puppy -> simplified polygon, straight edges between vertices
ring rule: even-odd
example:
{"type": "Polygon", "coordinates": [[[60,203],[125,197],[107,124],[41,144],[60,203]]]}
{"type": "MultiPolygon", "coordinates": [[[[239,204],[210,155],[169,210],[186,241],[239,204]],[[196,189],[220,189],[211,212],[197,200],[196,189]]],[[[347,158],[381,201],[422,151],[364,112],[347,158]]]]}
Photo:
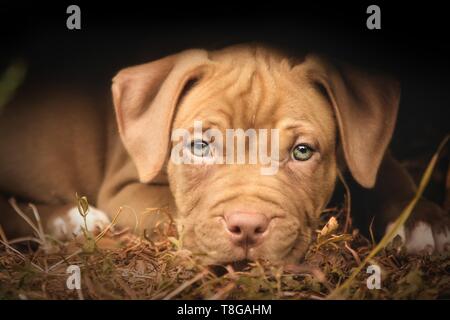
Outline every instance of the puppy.
{"type": "MultiPolygon", "coordinates": [[[[62,95],[45,100],[31,97],[37,106],[28,112],[29,101],[19,101],[6,108],[0,119],[0,190],[2,194],[0,222],[10,235],[29,233],[29,229],[7,204],[7,197],[13,196],[21,201],[17,206],[25,211],[27,202],[35,203],[48,232],[59,238],[71,237],[81,231],[82,220],[73,204],[74,193],[85,194],[93,205],[88,216],[88,228],[105,225],[121,206],[131,209],[138,215],[150,208],[169,206],[176,215],[177,226],[184,246],[201,257],[205,263],[223,263],[246,259],[266,259],[276,262],[295,262],[303,256],[317,226],[319,216],[332,196],[339,172],[352,178],[366,209],[353,212],[375,218],[376,230],[385,231],[415,194],[415,186],[408,174],[386,151],[395,126],[400,96],[399,84],[389,77],[366,73],[348,66],[338,66],[323,57],[312,54],[294,59],[277,50],[259,45],[239,45],[217,51],[189,50],[156,61],[122,70],[114,79],[112,87],[114,109],[90,100],[82,101],[62,95]],[[269,153],[268,161],[234,161],[239,155],[249,160],[255,148],[269,153]],[[228,135],[230,128],[244,134],[244,147],[234,155],[229,149],[239,140],[238,135],[228,135]],[[173,132],[184,132],[177,140],[173,132]],[[267,163],[273,168],[267,175],[267,163]],[[201,122],[200,131],[195,128],[201,122]]],[[[422,198],[405,228],[399,232],[410,252],[429,250],[444,251],[450,240],[449,217],[436,205],[422,198]]],[[[133,214],[119,220],[122,226],[134,226],[136,220],[133,214]]],[[[155,215],[147,219],[145,228],[152,228],[160,219],[155,215]]]]}

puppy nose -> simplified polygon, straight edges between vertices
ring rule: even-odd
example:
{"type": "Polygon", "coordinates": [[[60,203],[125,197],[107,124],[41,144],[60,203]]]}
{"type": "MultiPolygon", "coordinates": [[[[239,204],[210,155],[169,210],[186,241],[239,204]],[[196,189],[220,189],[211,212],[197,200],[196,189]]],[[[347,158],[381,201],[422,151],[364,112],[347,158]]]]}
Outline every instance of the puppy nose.
{"type": "Polygon", "coordinates": [[[261,240],[263,234],[267,229],[269,224],[269,220],[264,214],[258,213],[236,212],[231,212],[233,213],[226,214],[225,217],[226,226],[230,234],[233,243],[239,246],[254,246],[258,244],[261,240]]]}

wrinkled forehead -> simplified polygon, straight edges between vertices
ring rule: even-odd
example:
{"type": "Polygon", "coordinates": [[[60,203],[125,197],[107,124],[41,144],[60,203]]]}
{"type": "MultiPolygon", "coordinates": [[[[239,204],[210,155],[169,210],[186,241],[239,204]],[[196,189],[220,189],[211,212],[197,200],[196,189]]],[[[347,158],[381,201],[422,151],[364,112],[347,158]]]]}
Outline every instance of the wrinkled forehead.
{"type": "Polygon", "coordinates": [[[308,131],[315,131],[320,135],[334,137],[334,121],[332,109],[327,100],[321,93],[309,80],[303,70],[286,59],[271,60],[266,57],[253,56],[224,62],[220,61],[212,65],[210,69],[186,95],[181,102],[174,123],[174,128],[192,128],[195,121],[202,121],[203,128],[215,127],[221,130],[233,128],[250,129],[271,128],[292,129],[301,128],[308,131]]]}

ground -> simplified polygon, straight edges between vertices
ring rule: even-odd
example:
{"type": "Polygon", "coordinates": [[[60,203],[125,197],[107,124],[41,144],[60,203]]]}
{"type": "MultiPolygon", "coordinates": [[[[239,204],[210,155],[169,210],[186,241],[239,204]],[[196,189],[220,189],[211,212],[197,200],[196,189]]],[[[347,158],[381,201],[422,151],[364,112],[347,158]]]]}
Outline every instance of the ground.
{"type": "MultiPolygon", "coordinates": [[[[407,255],[398,237],[368,260],[369,255],[374,253],[375,243],[361,235],[359,231],[350,227],[345,231],[348,212],[345,197],[342,205],[325,211],[322,216],[323,224],[317,231],[317,238],[308,251],[304,261],[296,265],[275,266],[263,261],[224,266],[201,266],[190,252],[181,248],[173,224],[159,226],[159,240],[152,241],[133,235],[125,229],[119,232],[108,228],[95,237],[87,233],[70,242],[58,243],[39,233],[34,241],[41,243],[37,248],[23,243],[19,246],[2,236],[0,247],[0,299],[320,299],[450,299],[450,260],[447,254],[416,256],[407,255]],[[80,266],[80,289],[69,289],[70,285],[75,283],[68,269],[70,265],[80,266]],[[381,277],[379,289],[368,287],[376,285],[370,265],[379,265],[381,277]],[[353,280],[345,281],[354,276],[353,280]]],[[[81,202],[80,209],[82,213],[85,206],[81,202]]]]}

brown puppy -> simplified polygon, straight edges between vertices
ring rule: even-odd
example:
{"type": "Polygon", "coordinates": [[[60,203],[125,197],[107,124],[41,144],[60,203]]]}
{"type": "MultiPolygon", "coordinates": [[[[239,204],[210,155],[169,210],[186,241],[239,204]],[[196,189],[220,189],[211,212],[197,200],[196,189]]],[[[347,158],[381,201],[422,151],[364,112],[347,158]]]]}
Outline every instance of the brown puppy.
{"type": "MultiPolygon", "coordinates": [[[[168,205],[176,208],[178,225],[184,246],[203,257],[205,263],[221,263],[234,260],[263,258],[278,262],[295,261],[302,257],[312,237],[320,213],[327,204],[333,192],[339,170],[348,171],[363,188],[371,188],[363,197],[374,204],[372,215],[377,213],[376,223],[384,230],[413,196],[415,187],[408,175],[386,152],[394,127],[398,108],[400,91],[396,81],[376,75],[369,75],[346,66],[338,68],[320,56],[310,55],[295,61],[281,53],[261,46],[244,45],[213,52],[192,50],[121,71],[114,80],[113,93],[117,125],[112,110],[92,106],[94,102],[60,105],[62,98],[43,103],[33,114],[26,111],[26,102],[8,108],[0,118],[0,189],[3,194],[36,203],[48,231],[62,238],[80,231],[81,219],[72,204],[74,192],[87,195],[96,208],[91,208],[89,226],[104,225],[120,206],[129,206],[138,214],[146,209],[168,205]],[[215,131],[215,138],[227,135],[227,129],[255,130],[257,139],[262,136],[261,129],[277,130],[278,144],[271,144],[272,130],[268,140],[258,140],[257,149],[266,148],[277,171],[272,174],[262,174],[263,163],[207,162],[216,154],[229,154],[229,144],[207,135],[215,131]],[[189,154],[197,163],[175,161],[176,150],[189,154]],[[184,129],[188,133],[187,144],[174,139],[172,133],[184,129]],[[202,131],[199,138],[195,136],[195,121],[201,121],[202,131]]],[[[428,247],[443,250],[450,237],[448,219],[438,206],[422,200],[402,236],[409,250],[415,252],[428,247]]],[[[6,229],[17,234],[29,232],[3,199],[0,222],[6,229]]],[[[120,224],[134,226],[135,218],[130,216],[120,224]]],[[[241,152],[250,159],[249,143],[241,152]]],[[[146,227],[154,226],[156,218],[151,218],[146,227]]]]}

